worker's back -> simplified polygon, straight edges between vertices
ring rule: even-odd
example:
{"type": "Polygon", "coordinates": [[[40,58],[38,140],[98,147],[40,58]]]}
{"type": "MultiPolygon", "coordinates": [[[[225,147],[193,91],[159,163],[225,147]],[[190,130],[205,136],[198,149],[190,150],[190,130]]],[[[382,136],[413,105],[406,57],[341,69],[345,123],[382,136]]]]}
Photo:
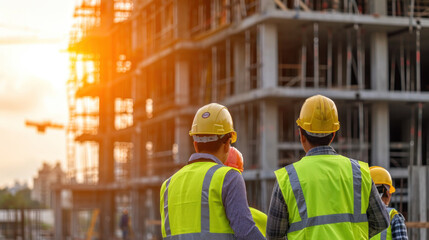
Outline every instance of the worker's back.
{"type": "Polygon", "coordinates": [[[288,206],[290,227],[287,235],[289,239],[363,239],[368,237],[368,226],[366,214],[371,188],[371,180],[368,167],[366,163],[360,162],[338,155],[315,155],[305,157],[299,161],[276,171],[276,176],[287,206],[288,206]]]}
{"type": "Polygon", "coordinates": [[[207,239],[201,236],[211,237],[209,239],[234,239],[234,233],[229,224],[222,202],[222,183],[226,173],[233,168],[222,166],[214,162],[195,162],[184,167],[175,174],[162,185],[161,192],[161,209],[162,231],[163,238],[178,235],[183,235],[184,239],[207,239]]]}

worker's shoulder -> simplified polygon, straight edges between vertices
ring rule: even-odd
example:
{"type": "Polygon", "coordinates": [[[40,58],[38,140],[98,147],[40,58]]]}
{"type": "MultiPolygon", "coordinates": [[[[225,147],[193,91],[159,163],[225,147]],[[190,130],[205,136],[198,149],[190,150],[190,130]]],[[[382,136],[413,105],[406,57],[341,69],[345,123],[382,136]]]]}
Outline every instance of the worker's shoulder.
{"type": "Polygon", "coordinates": [[[228,169],[228,171],[233,170],[236,172],[241,173],[240,170],[239,170],[236,168],[228,166],[222,164],[221,167],[225,169],[228,169]]]}
{"type": "MultiPolygon", "coordinates": [[[[181,174],[186,174],[200,172],[203,168],[207,171],[213,171],[213,169],[216,174],[231,172],[229,171],[234,172],[239,175],[241,175],[241,173],[238,169],[214,162],[209,160],[204,159],[201,159],[191,162],[180,169],[172,175],[169,179],[181,174]]],[[[165,182],[169,180],[167,179],[166,178],[165,182]]]]}
{"type": "Polygon", "coordinates": [[[336,157],[341,158],[345,160],[350,161],[353,163],[358,164],[364,166],[368,166],[368,163],[362,160],[356,158],[345,156],[340,154],[337,154],[333,156],[338,156],[336,157]]]}
{"type": "Polygon", "coordinates": [[[203,161],[199,161],[199,163],[202,164],[206,164],[212,166],[210,167],[215,167],[215,172],[219,173],[222,172],[226,173],[230,171],[237,172],[235,173],[241,174],[241,172],[237,169],[233,167],[228,166],[204,159],[201,160],[203,161]]]}
{"type": "Polygon", "coordinates": [[[240,176],[241,174],[241,172],[237,169],[233,167],[222,165],[221,166],[218,170],[219,171],[224,172],[226,174],[231,175],[235,175],[240,176]]]}
{"type": "Polygon", "coordinates": [[[389,214],[392,222],[393,221],[396,219],[397,220],[405,220],[404,216],[397,210],[394,208],[390,208],[389,214]]]}
{"type": "Polygon", "coordinates": [[[369,164],[367,162],[360,160],[352,158],[349,158],[352,163],[353,164],[357,165],[361,171],[365,171],[369,173],[369,164]]]}
{"type": "Polygon", "coordinates": [[[322,164],[322,165],[327,164],[333,163],[334,160],[336,165],[337,164],[339,163],[336,161],[340,161],[346,164],[350,164],[351,161],[356,163],[361,162],[340,154],[329,154],[319,153],[321,154],[307,155],[303,157],[299,160],[291,164],[286,166],[285,168],[287,168],[292,165],[295,166],[305,165],[322,164]]]}
{"type": "Polygon", "coordinates": [[[398,211],[395,211],[395,214],[391,214],[390,219],[390,224],[392,227],[394,229],[402,225],[403,227],[405,224],[405,219],[403,215],[398,211]]]}

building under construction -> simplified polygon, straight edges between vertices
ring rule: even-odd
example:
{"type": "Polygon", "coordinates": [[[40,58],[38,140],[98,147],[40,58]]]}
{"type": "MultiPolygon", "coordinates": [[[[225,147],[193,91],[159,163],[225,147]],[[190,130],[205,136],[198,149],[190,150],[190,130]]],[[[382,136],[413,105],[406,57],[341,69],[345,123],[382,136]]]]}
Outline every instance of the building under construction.
{"type": "MultiPolygon", "coordinates": [[[[429,133],[429,6],[429,1],[421,0],[121,0],[76,0],[75,21],[69,44],[71,75],[68,84],[69,114],[67,183],[56,188],[55,195],[56,239],[116,239],[121,211],[127,209],[130,213],[134,239],[161,239],[159,204],[159,192],[162,182],[186,163],[193,150],[192,141],[188,134],[194,114],[199,107],[210,102],[218,102],[229,107],[238,136],[236,146],[244,155],[244,170],[249,205],[267,212],[275,177],[273,171],[298,160],[304,155],[295,121],[305,98],[322,93],[337,103],[341,126],[332,146],[341,154],[387,168],[392,174],[397,191],[393,197],[393,205],[404,214],[408,221],[428,223],[429,133]]],[[[409,229],[410,239],[427,239],[427,229],[409,229]]]]}

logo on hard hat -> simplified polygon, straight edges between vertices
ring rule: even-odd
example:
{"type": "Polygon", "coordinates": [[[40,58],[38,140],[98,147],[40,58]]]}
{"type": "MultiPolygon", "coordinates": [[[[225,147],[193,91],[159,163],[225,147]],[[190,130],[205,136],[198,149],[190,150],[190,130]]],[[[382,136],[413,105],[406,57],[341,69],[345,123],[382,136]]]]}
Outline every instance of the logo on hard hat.
{"type": "Polygon", "coordinates": [[[202,118],[208,118],[210,115],[210,113],[208,112],[206,112],[202,114],[202,118]]]}

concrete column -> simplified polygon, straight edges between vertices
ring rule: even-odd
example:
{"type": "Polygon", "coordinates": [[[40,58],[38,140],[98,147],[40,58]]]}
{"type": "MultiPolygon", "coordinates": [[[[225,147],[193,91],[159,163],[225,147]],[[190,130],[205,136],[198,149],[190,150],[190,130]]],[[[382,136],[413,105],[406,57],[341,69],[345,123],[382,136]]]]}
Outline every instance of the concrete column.
{"type": "Polygon", "coordinates": [[[236,39],[233,43],[233,56],[234,78],[234,89],[235,93],[240,93],[244,91],[246,70],[245,63],[245,48],[244,35],[243,38],[236,39]]]}
{"type": "MultiPolygon", "coordinates": [[[[408,205],[408,217],[410,222],[427,222],[428,218],[427,214],[429,209],[428,210],[429,197],[428,188],[427,184],[429,179],[429,166],[409,166],[408,170],[409,178],[408,188],[409,196],[409,203],[413,203],[408,205]]],[[[411,239],[427,239],[428,230],[424,228],[419,229],[417,228],[410,228],[408,234],[411,239]]]]}
{"type": "MultiPolygon", "coordinates": [[[[242,104],[232,109],[231,108],[229,109],[231,113],[233,119],[234,127],[237,133],[237,139],[236,143],[234,143],[235,146],[243,155],[244,156],[249,156],[248,139],[249,139],[248,134],[246,121],[247,122],[249,117],[245,116],[245,105],[242,104]]],[[[246,158],[246,157],[244,159],[244,168],[245,170],[248,163],[246,162],[248,162],[246,158]]]]}
{"type": "MultiPolygon", "coordinates": [[[[142,142],[142,134],[141,123],[135,121],[135,130],[132,135],[133,149],[133,157],[131,161],[131,167],[130,169],[131,173],[131,181],[133,182],[139,179],[143,174],[141,171],[142,167],[141,167],[143,157],[142,158],[142,154],[145,154],[144,148],[145,146],[142,142]]],[[[130,214],[132,227],[134,234],[135,239],[143,239],[143,230],[141,226],[144,226],[144,221],[141,217],[141,213],[144,211],[144,207],[139,203],[140,197],[140,193],[137,187],[133,186],[134,187],[130,190],[131,198],[131,205],[130,214]]]]}
{"type": "Polygon", "coordinates": [[[260,158],[262,162],[261,161],[261,166],[263,170],[273,170],[277,169],[278,159],[278,151],[277,147],[278,139],[278,108],[275,101],[264,100],[260,105],[260,125],[261,132],[260,136],[261,154],[260,158]]]}
{"type": "Polygon", "coordinates": [[[114,193],[110,191],[105,191],[100,194],[99,202],[100,204],[100,212],[99,217],[100,225],[100,239],[113,240],[115,239],[115,233],[114,235],[115,229],[115,212],[114,210],[115,208],[114,193]]]}
{"type": "Polygon", "coordinates": [[[57,189],[53,191],[53,202],[54,214],[55,228],[54,235],[54,239],[61,240],[65,239],[63,238],[63,234],[64,230],[63,229],[63,219],[61,201],[61,190],[57,190],[57,189]]]}
{"type": "Polygon", "coordinates": [[[131,190],[131,210],[130,212],[132,227],[134,234],[134,238],[137,239],[144,239],[143,235],[145,230],[143,227],[145,224],[145,219],[143,218],[143,214],[145,210],[143,205],[141,204],[140,199],[140,194],[139,189],[135,188],[131,190]]]}
{"type": "MultiPolygon", "coordinates": [[[[379,32],[371,34],[371,44],[370,42],[371,50],[371,89],[379,91],[388,91],[389,82],[388,79],[388,66],[389,62],[388,55],[388,42],[387,33],[379,32]]],[[[372,2],[377,2],[376,0],[372,2]]]]}
{"type": "Polygon", "coordinates": [[[190,34],[189,27],[190,10],[189,12],[190,5],[188,1],[186,0],[175,0],[174,3],[173,10],[174,8],[174,23],[176,24],[175,31],[175,37],[179,39],[183,39],[189,38],[190,34]]]}
{"type": "MultiPolygon", "coordinates": [[[[131,22],[132,29],[131,38],[131,47],[133,51],[137,49],[138,49],[139,43],[140,45],[139,40],[141,41],[142,40],[138,38],[138,33],[139,33],[142,26],[139,26],[137,17],[136,19],[135,17],[131,22]]],[[[136,6],[135,4],[134,6],[136,6]]]]}
{"type": "MultiPolygon", "coordinates": [[[[390,150],[389,107],[387,102],[377,102],[372,105],[372,134],[371,132],[372,140],[371,153],[372,165],[377,165],[389,169],[390,157],[390,150]]],[[[388,41],[386,33],[373,33],[371,36],[371,88],[372,90],[385,92],[388,91],[388,49],[388,41]]]]}
{"type": "Polygon", "coordinates": [[[106,136],[108,134],[105,134],[101,140],[99,142],[99,159],[98,163],[99,165],[98,170],[99,170],[98,174],[99,184],[105,184],[110,183],[114,181],[114,152],[113,147],[114,149],[113,143],[110,137],[106,136]]]}
{"type": "MultiPolygon", "coordinates": [[[[114,101],[110,89],[102,89],[104,90],[99,99],[100,108],[99,119],[100,117],[99,126],[99,131],[100,137],[99,143],[98,176],[99,174],[98,183],[100,186],[114,182],[114,172],[113,141],[111,137],[111,133],[114,128],[114,101]]],[[[114,234],[114,202],[113,193],[107,191],[101,193],[98,199],[100,205],[92,207],[100,208],[99,222],[100,230],[100,239],[110,240],[114,234]]],[[[101,78],[105,81],[109,80],[109,76],[105,75],[101,78]]]]}
{"type": "MultiPolygon", "coordinates": [[[[156,193],[159,197],[159,192],[151,188],[150,188],[146,190],[146,200],[145,204],[148,211],[147,215],[146,215],[148,219],[153,220],[157,219],[161,219],[159,215],[159,210],[154,203],[154,196],[156,193]]],[[[148,233],[150,233],[156,236],[158,231],[160,231],[161,227],[153,224],[150,225],[146,225],[147,228],[147,239],[150,239],[148,235],[150,235],[148,233]]]]}
{"type": "Polygon", "coordinates": [[[139,97],[139,91],[142,89],[141,84],[141,74],[137,74],[132,77],[132,87],[131,94],[133,101],[134,105],[133,112],[133,120],[134,130],[132,135],[133,151],[133,157],[131,160],[131,164],[130,175],[132,180],[141,176],[141,166],[142,152],[144,145],[142,145],[142,127],[141,122],[138,117],[142,115],[142,110],[144,110],[144,106],[136,107],[136,102],[141,101],[141,97],[139,97]]]}
{"type": "Polygon", "coordinates": [[[176,59],[174,67],[175,75],[175,103],[182,106],[184,105],[188,105],[189,103],[190,89],[190,70],[189,62],[182,56],[180,56],[176,58],[176,59]]]}
{"type": "Polygon", "coordinates": [[[105,1],[100,1],[100,11],[101,15],[100,19],[101,27],[104,31],[102,32],[106,32],[110,31],[110,29],[114,21],[114,1],[112,0],[109,0],[105,1]]]}
{"type": "Polygon", "coordinates": [[[372,117],[371,121],[372,125],[371,130],[371,155],[372,165],[379,166],[389,169],[390,163],[390,130],[389,107],[387,103],[383,102],[378,102],[372,104],[372,117]]]}
{"type": "MultiPolygon", "coordinates": [[[[420,213],[419,211],[420,218],[420,222],[427,222],[428,218],[427,217],[429,208],[428,207],[428,189],[427,185],[428,179],[428,167],[420,167],[419,172],[419,192],[420,196],[419,203],[420,213]]],[[[420,229],[420,239],[428,239],[427,236],[427,231],[429,231],[425,228],[421,228],[423,229],[420,229]]]]}
{"type": "Polygon", "coordinates": [[[143,174],[140,172],[141,166],[142,149],[144,146],[141,140],[142,140],[141,133],[142,131],[140,122],[135,123],[135,130],[132,136],[133,149],[133,153],[131,161],[130,175],[131,179],[135,179],[140,177],[143,174]]]}
{"type": "MultiPolygon", "coordinates": [[[[260,137],[260,153],[261,167],[263,172],[275,171],[278,167],[278,145],[277,147],[278,139],[278,107],[275,101],[266,100],[260,103],[260,130],[261,128],[260,137]]],[[[262,210],[266,212],[268,209],[270,198],[270,196],[266,194],[268,191],[269,184],[267,179],[263,179],[261,183],[261,200],[262,210]]]]}
{"type": "Polygon", "coordinates": [[[191,118],[188,118],[181,116],[175,118],[175,144],[178,144],[174,147],[173,145],[173,152],[176,151],[178,152],[174,155],[174,161],[177,163],[183,163],[185,164],[188,160],[193,151],[194,153],[191,139],[189,135],[189,131],[191,127],[192,122],[191,118]]]}
{"type": "Polygon", "coordinates": [[[275,1],[271,0],[261,0],[261,4],[260,2],[261,7],[261,11],[262,13],[266,13],[268,12],[276,9],[276,6],[275,1]]]}
{"type": "MultiPolygon", "coordinates": [[[[102,137],[99,142],[99,185],[102,186],[114,182],[114,143],[111,136],[114,126],[114,108],[113,101],[109,101],[111,98],[108,92],[106,97],[104,95],[106,101],[102,101],[100,97],[100,109],[104,109],[103,114],[100,110],[100,126],[105,131],[100,131],[102,137]]],[[[99,203],[100,201],[100,213],[99,217],[100,223],[100,239],[113,240],[115,225],[114,211],[115,213],[114,192],[106,191],[100,194],[99,203]]]]}
{"type": "MultiPolygon", "coordinates": [[[[102,92],[99,96],[99,121],[98,134],[100,137],[98,142],[99,144],[99,153],[98,166],[99,183],[104,184],[109,183],[114,181],[114,161],[113,154],[114,156],[113,145],[112,132],[114,131],[115,115],[113,92],[114,89],[110,88],[102,88],[102,92]]],[[[111,81],[107,74],[102,76],[101,82],[106,82],[111,81]]],[[[104,69],[104,73],[107,73],[107,69],[104,69]]]]}
{"type": "Polygon", "coordinates": [[[258,50],[260,53],[260,63],[262,64],[260,77],[260,81],[262,88],[276,87],[278,84],[278,36],[276,24],[271,24],[267,23],[263,24],[259,27],[259,40],[258,50]]]}
{"type": "Polygon", "coordinates": [[[372,14],[387,15],[387,1],[385,0],[378,0],[374,1],[369,1],[370,7],[370,13],[372,14]]]}

